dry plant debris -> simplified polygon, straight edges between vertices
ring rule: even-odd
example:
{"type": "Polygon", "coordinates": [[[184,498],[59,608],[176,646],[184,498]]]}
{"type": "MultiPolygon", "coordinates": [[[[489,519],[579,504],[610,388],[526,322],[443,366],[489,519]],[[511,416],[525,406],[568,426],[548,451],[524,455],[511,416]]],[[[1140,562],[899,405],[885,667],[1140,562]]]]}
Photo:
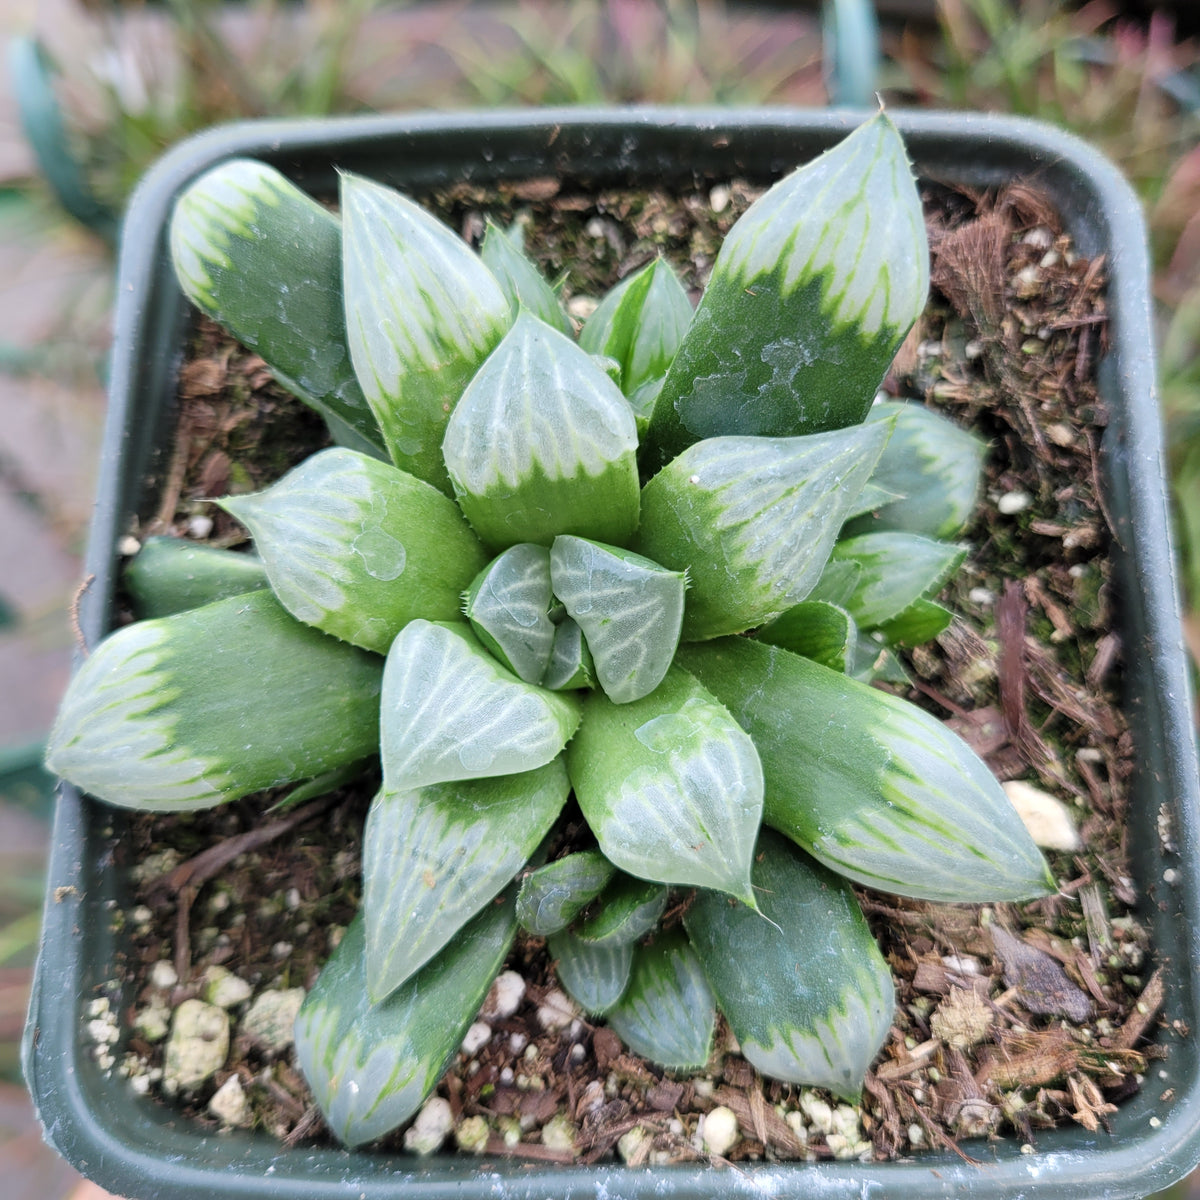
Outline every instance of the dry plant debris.
{"type": "MultiPolygon", "coordinates": [[[[1121,646],[1113,625],[1109,554],[1114,532],[1099,489],[1098,448],[1106,417],[1092,375],[1105,335],[1104,261],[1082,259],[1035,188],[1015,185],[999,195],[928,190],[934,295],[884,385],[892,395],[924,398],[990,440],[986,488],[967,540],[974,549],[945,601],[962,615],[935,644],[911,652],[912,695],[966,738],[1002,780],[1022,780],[1064,802],[1085,849],[1051,854],[1060,893],[1022,906],[953,907],[862,892],[863,907],[894,972],[899,1000],[894,1028],[856,1109],[814,1090],[761,1080],[723,1027],[706,1074],[677,1080],[626,1052],[613,1032],[561,1007],[543,942],[522,937],[460,1056],[414,1129],[387,1142],[426,1150],[446,1142],[468,1153],[587,1164],[616,1154],[629,1163],[895,1157],[938,1147],[970,1156],[960,1140],[1008,1135],[1031,1142],[1037,1130],[1072,1120],[1093,1131],[1143,1080],[1162,989],[1143,930],[1126,910],[1134,899],[1122,823],[1132,744],[1118,704],[1121,646]]],[[[120,915],[129,950],[113,972],[135,982],[96,997],[97,1013],[123,993],[132,1035],[118,1064],[107,1032],[96,1042],[101,1063],[130,1074],[138,1091],[160,1091],[170,1014],[186,999],[209,998],[234,975],[231,1051],[222,1068],[173,1100],[201,1125],[258,1124],[290,1145],[328,1140],[286,1044],[246,1035],[245,1009],[264,995],[308,986],[357,905],[362,814],[377,781],[368,778],[324,800],[264,821],[262,799],[195,814],[131,818],[113,853],[138,880],[138,907],[120,915]]],[[[551,178],[486,191],[466,186],[427,199],[475,240],[489,217],[527,227],[526,246],[552,280],[571,267],[563,292],[573,316],[584,318],[606,286],[663,252],[698,296],[724,233],[760,190],[736,179],[683,193],[577,192],[551,178]]],[[[201,324],[180,378],[175,455],[126,544],[163,532],[226,546],[245,541],[245,532],[207,498],[261,487],[326,440],[322,423],[272,383],[262,361],[201,324]]]]}

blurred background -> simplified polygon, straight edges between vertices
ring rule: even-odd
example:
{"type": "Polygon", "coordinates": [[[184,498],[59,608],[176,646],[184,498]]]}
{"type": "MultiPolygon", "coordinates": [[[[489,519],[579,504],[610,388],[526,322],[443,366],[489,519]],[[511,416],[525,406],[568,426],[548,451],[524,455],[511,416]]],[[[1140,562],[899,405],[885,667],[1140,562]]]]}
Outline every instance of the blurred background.
{"type": "MultiPolygon", "coordinates": [[[[125,199],[142,171],[173,142],[208,124],[240,117],[527,105],[658,102],[719,105],[873,103],[876,92],[890,105],[1021,113],[1070,129],[1099,147],[1121,167],[1144,201],[1155,270],[1162,391],[1170,445],[1188,642],[1200,660],[1200,8],[1195,0],[842,0],[763,4],[688,0],[610,0],[408,3],[355,0],[0,0],[0,275],[0,1177],[9,1200],[102,1200],[44,1147],[20,1079],[17,1052],[37,939],[53,789],[40,766],[40,748],[69,671],[73,642],[70,613],[78,588],[102,422],[115,246],[125,199]]],[[[1200,1178],[1170,1194],[1200,1197],[1200,1178]]]]}

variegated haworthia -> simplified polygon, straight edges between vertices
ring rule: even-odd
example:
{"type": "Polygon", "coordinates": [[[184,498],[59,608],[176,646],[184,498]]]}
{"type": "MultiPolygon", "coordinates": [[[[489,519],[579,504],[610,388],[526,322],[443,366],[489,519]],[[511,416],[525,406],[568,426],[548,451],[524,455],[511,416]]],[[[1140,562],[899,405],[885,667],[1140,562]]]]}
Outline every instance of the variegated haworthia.
{"type": "Polygon", "coordinates": [[[891,119],[882,112],[816,160],[783,179],[750,207],[725,238],[697,312],[665,378],[646,437],[652,468],[666,462],[695,441],[724,434],[788,436],[838,428],[862,421],[897,349],[924,306],[929,282],[928,250],[921,204],[901,139],[891,119]]]}
{"type": "Polygon", "coordinates": [[[276,596],[296,618],[355,645],[385,655],[395,635],[412,619],[453,620],[460,614],[462,591],[486,562],[486,554],[453,503],[437,489],[407,473],[350,450],[334,449],[314,454],[269,489],[259,494],[226,497],[218,503],[250,528],[276,596]]]}
{"type": "Polygon", "coordinates": [[[377,182],[345,175],[340,220],[262,164],[232,163],[201,179],[178,203],[172,238],[178,275],[198,304],[245,338],[354,447],[319,452],[264,492],[224,501],[252,530],[257,556],[215,550],[147,551],[130,572],[130,593],[160,619],[139,621],[100,644],[71,684],[49,747],[51,765],[102,798],[136,808],[204,806],[291,781],[307,797],[383,769],[364,835],[362,909],[307,999],[296,1028],[297,1057],[332,1131],[350,1146],[376,1139],[412,1116],[455,1051],[511,941],[516,922],[548,941],[563,986],[588,1012],[602,1013],[633,1050],[680,1071],[706,1065],[719,1003],[746,1056],[767,1074],[853,1096],[890,1025],[891,983],[844,879],[934,899],[1010,900],[1051,887],[1045,864],[984,764],[931,717],[859,680],[905,677],[899,647],[940,632],[952,615],[932,598],[964,553],[945,541],[966,518],[978,473],[979,444],[921,409],[882,403],[863,421],[894,349],[922,305],[928,271],[917,193],[896,130],[883,115],[767,193],[733,226],[696,313],[667,262],[654,260],[603,297],[577,343],[555,293],[512,236],[491,224],[479,254],[410,200],[377,182]]]}

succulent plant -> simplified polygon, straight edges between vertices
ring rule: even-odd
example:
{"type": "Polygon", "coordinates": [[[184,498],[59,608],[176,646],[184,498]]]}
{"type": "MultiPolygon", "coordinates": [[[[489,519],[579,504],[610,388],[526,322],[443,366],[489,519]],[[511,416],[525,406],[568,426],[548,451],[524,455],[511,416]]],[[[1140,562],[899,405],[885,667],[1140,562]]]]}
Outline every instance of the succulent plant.
{"type": "Polygon", "coordinates": [[[932,599],[966,553],[951,541],[972,509],[982,455],[977,440],[917,405],[873,402],[884,372],[927,299],[928,255],[919,196],[896,128],[883,113],[764,193],[730,230],[695,314],[671,266],[659,259],[620,282],[575,337],[556,296],[509,233],[491,225],[480,253],[390,187],[346,174],[336,216],[262,162],[230,161],[198,179],[177,203],[171,245],[180,283],[194,302],[262,356],[285,385],[324,415],[339,446],[316,453],[265,491],[219,502],[251,530],[258,556],[148,544],[128,586],[150,614],[100,643],[70,684],[47,754],[56,772],[110,804],[169,811],[212,805],[286,783],[339,781],[378,754],[383,774],[364,832],[362,908],[310,993],[295,1027],[298,1060],[335,1135],[356,1146],[406,1122],[437,1083],[501,965],[519,925],[547,940],[564,988],[639,1053],[671,1069],[704,1067],[719,1005],[748,1060],[769,1076],[855,1095],[890,1026],[894,988],[850,883],[949,902],[1017,900],[1054,886],[1043,859],[987,767],[936,719],[870,682],[905,678],[897,649],[936,636],[952,617],[932,599]],[[573,796],[589,835],[564,842],[562,814],[573,796]],[[156,584],[186,552],[188,587],[156,584]]]}

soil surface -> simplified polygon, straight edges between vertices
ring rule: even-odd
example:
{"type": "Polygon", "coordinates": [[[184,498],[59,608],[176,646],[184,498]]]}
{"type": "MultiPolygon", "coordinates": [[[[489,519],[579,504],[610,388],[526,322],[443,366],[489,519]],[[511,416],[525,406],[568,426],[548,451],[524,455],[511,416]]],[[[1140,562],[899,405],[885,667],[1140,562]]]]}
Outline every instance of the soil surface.
{"type": "MultiPolygon", "coordinates": [[[[1104,263],[1080,258],[1037,192],[1016,186],[1000,196],[927,193],[934,287],[929,305],[885,382],[889,394],[923,399],[988,439],[986,478],[976,517],[963,537],[972,553],[942,599],[961,615],[937,642],[907,654],[913,685],[899,690],[962,733],[1003,781],[1022,780],[1036,790],[1030,804],[1053,811],[1060,841],[1077,829],[1085,849],[1047,851],[1060,892],[1027,905],[948,906],[860,891],[863,908],[895,975],[899,1001],[892,1033],[867,1080],[861,1106],[759,1077],[722,1026],[707,1071],[678,1078],[628,1053],[612,1032],[563,1007],[542,941],[520,937],[507,965],[514,991],[490,997],[486,1020],[438,1087],[460,1145],[477,1152],[565,1162],[619,1156],[629,1162],[901,1156],[982,1136],[1036,1140],[1038,1130],[1067,1121],[1098,1129],[1116,1102],[1140,1087],[1149,1052],[1142,1044],[1162,999],[1143,931],[1128,913],[1134,897],[1122,835],[1131,746],[1119,705],[1121,645],[1113,630],[1108,520],[1098,488],[1097,448],[1106,418],[1092,379],[1105,336],[1104,263]],[[706,1137],[707,1114],[722,1107],[737,1117],[732,1141],[706,1137]]],[[[144,1092],[163,1092],[164,1017],[232,972],[243,985],[230,1005],[234,1035],[226,1062],[202,1084],[171,1099],[203,1126],[253,1122],[291,1144],[330,1141],[285,1040],[268,1038],[245,1014],[262,993],[308,987],[358,905],[361,825],[377,780],[369,778],[298,808],[271,813],[279,793],[196,814],[139,817],[118,853],[138,878],[137,907],[126,914],[134,1004],[108,1019],[135,1029],[118,1055],[101,1027],[96,1053],[144,1092]],[[217,1090],[245,1098],[243,1108],[210,1104],[217,1090]]],[[[466,187],[426,199],[476,244],[488,218],[527,225],[527,248],[581,319],[609,285],[663,252],[697,298],[724,233],[758,192],[744,181],[708,183],[689,194],[574,193],[547,178],[489,193],[466,187]]],[[[229,546],[246,542],[246,532],[207,498],[261,487],[325,442],[322,422],[274,385],[263,362],[203,323],[180,381],[178,443],[167,485],[127,541],[162,532],[229,546]]]]}

